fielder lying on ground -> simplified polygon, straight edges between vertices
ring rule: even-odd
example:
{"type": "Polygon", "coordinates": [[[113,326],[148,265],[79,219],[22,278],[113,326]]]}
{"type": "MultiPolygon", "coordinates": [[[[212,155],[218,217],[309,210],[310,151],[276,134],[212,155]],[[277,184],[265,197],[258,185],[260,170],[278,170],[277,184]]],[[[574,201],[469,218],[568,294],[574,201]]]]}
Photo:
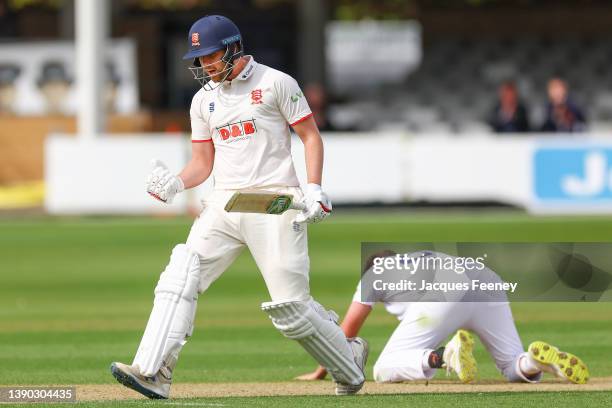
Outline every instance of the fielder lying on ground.
{"type": "MultiPolygon", "coordinates": [[[[468,330],[477,335],[493,358],[498,369],[509,381],[535,383],[541,380],[543,372],[548,372],[573,383],[582,384],[588,382],[589,372],[584,362],[573,354],[563,352],[543,341],[532,342],[525,353],[520,340],[505,293],[485,294],[481,292],[463,293],[447,302],[409,302],[392,300],[398,293],[373,292],[362,294],[362,282],[366,281],[371,273],[374,258],[395,256],[395,252],[385,251],[371,257],[366,264],[366,271],[357,289],[341,326],[347,337],[356,336],[366,320],[375,303],[381,302],[389,313],[401,320],[372,369],[376,382],[395,382],[431,379],[438,368],[446,368],[447,372],[454,372],[464,384],[473,381],[477,373],[477,364],[472,352],[474,341],[468,330]],[[446,338],[456,332],[444,348],[439,346],[446,338]]],[[[502,282],[497,274],[485,267],[476,277],[481,281],[502,282]]],[[[316,380],[326,377],[326,370],[320,366],[316,371],[296,377],[301,380],[316,380]]],[[[418,256],[448,258],[452,256],[441,253],[425,251],[407,255],[409,259],[418,256]]],[[[468,272],[454,275],[469,279],[476,278],[468,272]]],[[[431,275],[431,271],[416,270],[416,274],[431,275]]],[[[428,300],[420,292],[421,300],[428,300]]]]}

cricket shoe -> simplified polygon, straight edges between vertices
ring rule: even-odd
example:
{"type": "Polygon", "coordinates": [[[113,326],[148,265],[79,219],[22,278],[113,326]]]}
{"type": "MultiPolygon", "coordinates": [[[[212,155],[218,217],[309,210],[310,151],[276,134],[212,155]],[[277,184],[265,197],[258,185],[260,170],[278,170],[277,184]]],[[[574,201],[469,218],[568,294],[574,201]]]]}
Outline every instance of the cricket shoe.
{"type": "Polygon", "coordinates": [[[468,383],[475,380],[477,373],[477,364],[473,354],[474,340],[468,331],[464,330],[458,330],[456,334],[445,346],[443,356],[443,360],[446,366],[447,374],[454,370],[460,381],[464,383],[468,383]]]}
{"type": "Polygon", "coordinates": [[[529,345],[528,350],[530,357],[538,363],[538,365],[542,370],[553,374],[560,378],[565,379],[576,384],[585,384],[589,378],[589,371],[585,363],[579,358],[573,354],[561,351],[556,347],[542,341],[536,341],[529,345]]]}
{"type": "Polygon", "coordinates": [[[117,362],[112,362],[110,369],[112,374],[119,383],[140,393],[151,399],[168,399],[171,383],[171,378],[167,377],[160,371],[152,377],[146,377],[141,374],[137,366],[132,366],[117,362]]]}
{"type": "Polygon", "coordinates": [[[354,356],[354,360],[356,364],[363,373],[364,381],[357,385],[348,384],[336,382],[335,394],[341,396],[356,394],[363,386],[365,382],[365,368],[369,351],[369,347],[367,341],[364,339],[359,337],[355,337],[348,340],[354,356]]]}

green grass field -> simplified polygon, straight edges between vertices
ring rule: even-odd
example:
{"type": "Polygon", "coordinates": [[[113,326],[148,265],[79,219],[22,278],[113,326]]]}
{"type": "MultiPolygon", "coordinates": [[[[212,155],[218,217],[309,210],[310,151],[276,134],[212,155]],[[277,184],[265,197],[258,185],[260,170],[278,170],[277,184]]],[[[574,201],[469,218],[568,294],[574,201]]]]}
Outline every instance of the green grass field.
{"type": "MultiPolygon", "coordinates": [[[[0,218],[0,257],[1,261],[0,308],[0,385],[44,384],[115,384],[107,368],[112,360],[131,362],[150,311],[153,289],[174,245],[184,241],[192,220],[185,218],[39,218],[13,220],[0,218]]],[[[359,277],[361,241],[612,241],[612,218],[534,218],[513,212],[354,212],[341,210],[324,223],[309,229],[312,293],[320,302],[342,314],[346,308],[359,277]]],[[[175,375],[175,382],[247,382],[286,381],[315,367],[310,358],[297,344],[282,338],[259,308],[260,303],[269,300],[262,278],[246,250],[235,264],[200,298],[195,334],[183,350],[175,375]]],[[[512,306],[524,345],[536,339],[544,339],[578,354],[589,364],[593,378],[612,376],[612,303],[517,303],[512,306]]],[[[481,405],[514,406],[541,403],[578,406],[611,406],[612,398],[609,392],[558,393],[396,395],[364,396],[342,401],[329,397],[297,397],[217,398],[180,401],[207,406],[381,406],[403,402],[457,407],[481,405]]],[[[362,332],[372,345],[367,375],[397,322],[378,308],[362,332]]],[[[502,379],[479,343],[476,353],[481,379],[502,379]]],[[[87,402],[78,405],[97,407],[118,405],[110,402],[87,402]]],[[[127,406],[153,404],[146,401],[123,402],[127,406]]]]}

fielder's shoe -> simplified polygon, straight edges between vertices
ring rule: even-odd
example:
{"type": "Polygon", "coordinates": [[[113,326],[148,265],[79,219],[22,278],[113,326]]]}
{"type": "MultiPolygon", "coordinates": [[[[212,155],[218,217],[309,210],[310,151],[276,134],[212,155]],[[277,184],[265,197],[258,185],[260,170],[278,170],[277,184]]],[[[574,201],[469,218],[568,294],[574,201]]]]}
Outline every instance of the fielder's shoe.
{"type": "Polygon", "coordinates": [[[140,393],[151,399],[168,399],[171,382],[171,378],[165,376],[162,369],[153,377],[146,377],[141,375],[137,366],[132,366],[117,362],[113,362],[110,368],[112,375],[116,378],[119,383],[140,393]]]}
{"type": "Polygon", "coordinates": [[[354,356],[355,362],[362,372],[364,377],[364,381],[357,385],[347,384],[336,382],[335,395],[352,395],[357,393],[363,386],[365,382],[365,367],[369,351],[369,347],[367,341],[360,337],[349,339],[349,344],[354,356]]]}
{"type": "Polygon", "coordinates": [[[542,341],[537,341],[530,344],[528,348],[529,355],[537,362],[541,369],[576,384],[583,384],[587,382],[589,378],[589,371],[586,365],[581,359],[574,355],[566,352],[561,351],[556,347],[542,341]]]}
{"type": "Polygon", "coordinates": [[[471,382],[476,378],[477,372],[477,364],[473,354],[473,349],[474,341],[470,333],[465,330],[458,330],[457,332],[445,347],[443,355],[443,361],[445,362],[447,373],[454,371],[463,383],[467,383],[471,382]]]}

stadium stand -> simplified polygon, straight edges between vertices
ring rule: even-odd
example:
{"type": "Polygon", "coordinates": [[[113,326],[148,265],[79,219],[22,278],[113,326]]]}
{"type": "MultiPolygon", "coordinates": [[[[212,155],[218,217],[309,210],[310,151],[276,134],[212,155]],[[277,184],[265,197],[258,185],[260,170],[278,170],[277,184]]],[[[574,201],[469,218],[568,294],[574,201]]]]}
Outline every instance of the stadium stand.
{"type": "Polygon", "coordinates": [[[403,128],[415,133],[432,133],[482,134],[491,133],[491,127],[486,123],[495,102],[497,88],[502,81],[510,79],[516,81],[521,99],[526,103],[530,120],[536,129],[544,120],[546,99],[546,82],[553,76],[561,76],[569,83],[571,97],[579,105],[585,108],[590,133],[612,129],[612,77],[607,73],[612,63],[612,50],[609,39],[560,40],[541,38],[514,38],[505,41],[453,39],[437,40],[425,45],[422,64],[417,71],[409,75],[402,85],[390,84],[371,99],[330,106],[330,118],[336,128],[342,129],[345,123],[350,123],[362,130],[374,130],[392,128],[403,128]]]}

